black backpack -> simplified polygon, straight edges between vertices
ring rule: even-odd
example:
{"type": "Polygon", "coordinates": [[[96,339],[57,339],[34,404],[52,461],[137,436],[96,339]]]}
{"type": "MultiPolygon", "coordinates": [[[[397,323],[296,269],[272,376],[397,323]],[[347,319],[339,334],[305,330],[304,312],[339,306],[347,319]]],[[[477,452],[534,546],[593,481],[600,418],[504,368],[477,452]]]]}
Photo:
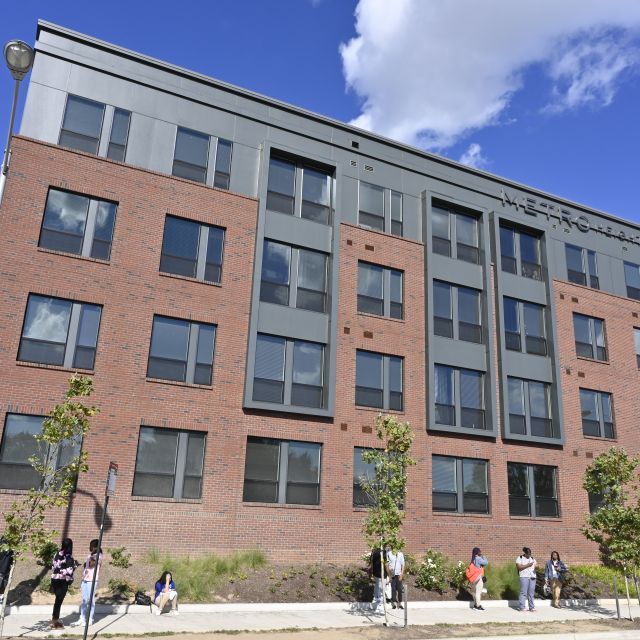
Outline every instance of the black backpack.
{"type": "Polygon", "coordinates": [[[152,602],[150,597],[142,591],[139,591],[135,593],[134,599],[134,603],[140,605],[146,606],[150,606],[152,602]]]}

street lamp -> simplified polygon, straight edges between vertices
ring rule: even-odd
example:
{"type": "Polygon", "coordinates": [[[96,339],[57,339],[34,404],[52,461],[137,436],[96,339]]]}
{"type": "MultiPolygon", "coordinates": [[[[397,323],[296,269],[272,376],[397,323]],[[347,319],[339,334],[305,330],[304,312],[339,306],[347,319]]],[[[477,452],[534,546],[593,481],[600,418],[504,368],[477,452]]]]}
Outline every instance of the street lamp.
{"type": "Polygon", "coordinates": [[[2,164],[0,168],[0,205],[2,200],[10,156],[10,147],[13,130],[19,90],[19,85],[21,81],[32,67],[34,58],[34,50],[25,42],[18,40],[12,40],[7,43],[4,48],[4,56],[6,64],[15,82],[13,99],[10,117],[10,121],[6,145],[3,156],[2,164]]]}

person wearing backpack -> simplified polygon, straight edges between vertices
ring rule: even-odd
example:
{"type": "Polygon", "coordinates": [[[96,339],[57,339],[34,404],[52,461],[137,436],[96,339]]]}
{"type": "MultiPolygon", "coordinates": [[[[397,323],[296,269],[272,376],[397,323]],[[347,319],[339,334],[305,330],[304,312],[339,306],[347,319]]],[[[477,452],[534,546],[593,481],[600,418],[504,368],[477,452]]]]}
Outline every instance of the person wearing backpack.
{"type": "Polygon", "coordinates": [[[519,609],[522,613],[526,611],[525,605],[528,601],[529,612],[536,612],[534,601],[534,597],[536,584],[536,574],[535,570],[537,562],[532,556],[531,548],[523,547],[523,554],[516,559],[516,567],[519,573],[520,586],[519,603],[519,609]]]}
{"type": "Polygon", "coordinates": [[[488,560],[483,556],[480,547],[474,547],[472,551],[471,562],[466,571],[467,578],[472,586],[473,591],[474,603],[473,609],[485,611],[481,603],[481,599],[484,582],[484,567],[488,565],[488,560]]]}
{"type": "Polygon", "coordinates": [[[59,550],[54,557],[52,563],[51,588],[55,596],[55,600],[53,608],[52,617],[50,625],[52,629],[63,629],[64,625],[60,620],[60,612],[62,603],[74,578],[73,575],[75,568],[80,564],[72,557],[73,547],[73,541],[69,538],[63,539],[59,550]]]}

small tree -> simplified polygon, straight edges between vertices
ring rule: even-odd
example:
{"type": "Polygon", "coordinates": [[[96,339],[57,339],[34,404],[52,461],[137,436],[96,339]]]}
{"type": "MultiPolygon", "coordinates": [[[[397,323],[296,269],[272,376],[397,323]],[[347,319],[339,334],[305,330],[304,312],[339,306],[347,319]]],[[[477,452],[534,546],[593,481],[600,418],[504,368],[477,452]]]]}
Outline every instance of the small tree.
{"type": "Polygon", "coordinates": [[[79,474],[88,469],[86,452],[81,451],[81,444],[90,427],[89,418],[97,414],[98,408],[87,406],[77,399],[90,396],[93,390],[92,379],[75,375],[70,378],[64,401],[55,406],[43,422],[41,433],[34,436],[37,443],[37,453],[28,459],[40,479],[39,485],[31,489],[22,500],[14,502],[4,514],[5,526],[0,551],[12,551],[14,560],[9,575],[0,612],[0,636],[2,636],[6,605],[15,567],[20,558],[28,551],[36,552],[51,544],[59,533],[48,528],[45,522],[48,512],[53,509],[67,507],[79,474]],[[75,453],[70,456],[59,459],[62,447],[75,453]]]}
{"type": "MultiPolygon", "coordinates": [[[[408,423],[399,421],[396,416],[380,415],[376,419],[376,429],[378,438],[384,442],[384,449],[371,449],[364,452],[362,457],[364,462],[373,465],[374,471],[373,477],[360,477],[360,486],[369,498],[371,503],[363,527],[368,548],[378,547],[380,551],[381,565],[380,579],[384,579],[384,549],[387,544],[397,550],[404,548],[404,540],[399,536],[404,517],[404,503],[406,496],[407,468],[415,464],[415,460],[411,458],[410,453],[414,435],[408,423]]],[[[383,603],[386,621],[386,600],[383,596],[383,603]]]]}

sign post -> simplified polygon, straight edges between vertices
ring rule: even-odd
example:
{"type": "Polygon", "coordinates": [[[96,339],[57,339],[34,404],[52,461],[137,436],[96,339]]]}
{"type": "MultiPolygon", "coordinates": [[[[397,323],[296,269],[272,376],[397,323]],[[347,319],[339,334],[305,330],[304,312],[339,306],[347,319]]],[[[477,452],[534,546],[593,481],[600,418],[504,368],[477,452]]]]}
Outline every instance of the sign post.
{"type": "Polygon", "coordinates": [[[96,552],[96,563],[94,569],[88,605],[88,610],[86,614],[85,625],[83,640],[87,640],[88,629],[89,623],[92,617],[92,608],[96,582],[100,566],[101,556],[101,546],[103,537],[105,520],[109,498],[115,494],[118,469],[118,464],[112,461],[109,464],[108,474],[106,482],[104,503],[101,520],[98,542],[98,548],[96,552]]]}

